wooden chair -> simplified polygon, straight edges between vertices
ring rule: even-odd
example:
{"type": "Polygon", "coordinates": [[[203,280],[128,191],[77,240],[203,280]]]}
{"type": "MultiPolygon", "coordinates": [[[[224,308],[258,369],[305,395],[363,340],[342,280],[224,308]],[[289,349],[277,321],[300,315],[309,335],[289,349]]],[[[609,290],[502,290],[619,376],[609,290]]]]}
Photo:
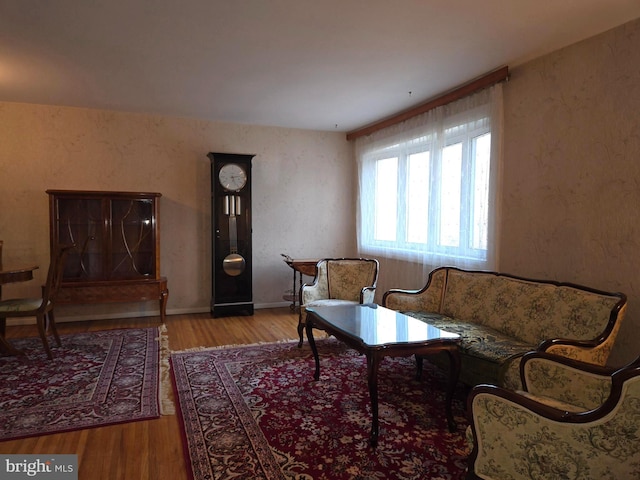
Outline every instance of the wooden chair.
{"type": "Polygon", "coordinates": [[[306,307],[325,305],[333,305],[373,303],[378,275],[379,265],[377,259],[353,258],[327,258],[320,260],[317,264],[316,275],[312,284],[303,284],[300,289],[300,308],[298,329],[299,339],[299,348],[303,343],[303,333],[306,322],[306,307]]]}
{"type": "Polygon", "coordinates": [[[513,391],[490,385],[480,385],[473,388],[468,399],[468,411],[470,426],[468,437],[473,446],[469,461],[467,480],[533,479],[570,478],[583,480],[640,478],[640,357],[626,366],[618,369],[594,365],[542,352],[532,352],[524,355],[520,365],[524,391],[513,391]]]}
{"type": "Polygon", "coordinates": [[[65,262],[68,251],[75,245],[62,245],[56,247],[52,252],[46,284],[43,288],[43,295],[38,298],[19,298],[0,301],[0,332],[5,330],[7,318],[26,317],[36,317],[38,330],[49,359],[54,359],[47,340],[47,330],[50,329],[58,345],[62,345],[56,328],[53,310],[55,297],[61,281],[65,262]]]}

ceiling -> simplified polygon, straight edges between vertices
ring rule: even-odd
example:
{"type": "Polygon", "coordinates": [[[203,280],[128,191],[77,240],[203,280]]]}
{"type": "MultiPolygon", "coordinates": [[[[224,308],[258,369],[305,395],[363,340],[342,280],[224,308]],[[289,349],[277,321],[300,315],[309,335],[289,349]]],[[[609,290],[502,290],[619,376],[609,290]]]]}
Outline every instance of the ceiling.
{"type": "Polygon", "coordinates": [[[504,65],[513,66],[640,17],[640,0],[207,0],[0,0],[0,101],[36,103],[194,117],[208,120],[320,130],[351,131],[407,109],[504,65]]]}

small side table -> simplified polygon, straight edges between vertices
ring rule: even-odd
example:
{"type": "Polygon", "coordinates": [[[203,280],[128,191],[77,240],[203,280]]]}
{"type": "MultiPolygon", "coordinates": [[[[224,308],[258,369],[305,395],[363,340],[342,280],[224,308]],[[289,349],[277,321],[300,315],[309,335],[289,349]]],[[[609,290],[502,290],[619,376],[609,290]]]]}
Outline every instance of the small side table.
{"type": "Polygon", "coordinates": [[[300,304],[298,288],[302,285],[303,275],[315,277],[317,272],[317,264],[320,259],[293,259],[287,256],[283,255],[285,258],[285,263],[293,269],[293,287],[290,293],[288,291],[283,297],[283,299],[291,302],[290,308],[293,312],[300,304]],[[299,283],[296,275],[297,271],[299,278],[299,283]]]}

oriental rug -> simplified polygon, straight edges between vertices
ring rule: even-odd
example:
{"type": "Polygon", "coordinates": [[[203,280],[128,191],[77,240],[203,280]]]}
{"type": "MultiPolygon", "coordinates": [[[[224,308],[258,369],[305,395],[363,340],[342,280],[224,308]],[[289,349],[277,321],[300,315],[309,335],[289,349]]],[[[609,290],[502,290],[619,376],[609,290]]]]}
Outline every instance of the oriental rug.
{"type": "Polygon", "coordinates": [[[426,361],[422,380],[415,380],[415,361],[410,358],[385,358],[380,366],[379,377],[380,434],[378,447],[374,449],[369,444],[371,417],[365,358],[333,338],[317,340],[321,364],[320,381],[313,381],[314,361],[309,345],[299,349],[296,342],[289,342],[172,353],[171,361],[177,397],[177,410],[182,421],[186,454],[195,480],[228,479],[422,479],[462,479],[469,451],[464,433],[467,424],[464,414],[465,390],[457,389],[453,406],[458,428],[453,434],[448,431],[445,415],[446,376],[426,361]]]}
{"type": "Polygon", "coordinates": [[[0,356],[0,441],[22,438],[155,418],[160,416],[159,398],[160,332],[158,328],[97,331],[61,336],[62,346],[58,348],[53,341],[53,361],[47,358],[39,337],[11,339],[13,345],[25,352],[25,356],[0,356]]]}

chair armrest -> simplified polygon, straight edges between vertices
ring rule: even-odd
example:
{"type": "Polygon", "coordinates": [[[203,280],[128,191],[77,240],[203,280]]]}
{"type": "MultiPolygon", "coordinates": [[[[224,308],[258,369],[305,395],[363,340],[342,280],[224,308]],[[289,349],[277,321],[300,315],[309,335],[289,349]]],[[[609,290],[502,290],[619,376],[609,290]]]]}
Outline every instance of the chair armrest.
{"type": "Polygon", "coordinates": [[[387,299],[393,297],[395,301],[399,301],[406,297],[410,302],[414,295],[420,294],[421,290],[415,289],[411,290],[407,289],[399,289],[391,289],[387,291],[383,294],[383,304],[387,302],[387,299]]]}
{"type": "Polygon", "coordinates": [[[546,340],[539,345],[538,350],[543,351],[594,364],[602,365],[606,365],[626,313],[627,306],[626,301],[626,297],[623,293],[614,294],[619,300],[613,307],[610,312],[608,321],[606,326],[598,336],[592,339],[583,341],[570,338],[554,338],[546,340]]]}
{"type": "Polygon", "coordinates": [[[522,395],[518,392],[494,385],[484,384],[479,384],[472,388],[467,401],[467,413],[469,423],[474,431],[477,417],[487,414],[494,414],[498,411],[493,407],[488,407],[485,399],[500,405],[499,410],[504,411],[504,416],[497,421],[504,425],[515,425],[513,415],[510,418],[509,413],[524,409],[532,414],[544,417],[554,421],[565,421],[570,414],[564,410],[560,410],[534,400],[522,395]]]}
{"type": "Polygon", "coordinates": [[[301,305],[305,305],[315,300],[324,299],[328,297],[328,290],[326,284],[315,282],[311,284],[303,284],[300,289],[300,299],[301,305]]]}
{"type": "Polygon", "coordinates": [[[393,310],[404,311],[417,311],[441,313],[441,305],[445,288],[448,271],[448,267],[441,267],[432,271],[429,275],[425,286],[420,289],[415,290],[409,289],[391,289],[384,293],[382,301],[382,305],[393,310]]]}
{"type": "Polygon", "coordinates": [[[610,353],[611,347],[611,342],[603,342],[599,340],[581,340],[561,338],[546,339],[538,346],[537,350],[543,352],[548,352],[557,355],[589,363],[601,365],[605,365],[610,353]]]}
{"type": "Polygon", "coordinates": [[[393,310],[402,311],[432,311],[437,312],[439,308],[438,302],[430,302],[429,300],[431,296],[427,294],[425,289],[416,290],[392,289],[384,293],[382,300],[382,306],[386,307],[393,310]]]}
{"type": "Polygon", "coordinates": [[[589,409],[602,405],[611,392],[611,376],[616,369],[587,363],[543,352],[531,352],[524,355],[520,364],[520,370],[523,388],[533,395],[547,397],[563,402],[589,409]]]}
{"type": "Polygon", "coordinates": [[[374,300],[376,288],[375,286],[367,286],[362,289],[360,296],[360,304],[374,303],[374,300]]]}
{"type": "Polygon", "coordinates": [[[590,349],[596,347],[598,342],[592,341],[578,340],[574,339],[560,338],[554,338],[542,341],[539,345],[537,349],[539,351],[548,351],[556,347],[562,347],[582,349],[590,349]]]}

